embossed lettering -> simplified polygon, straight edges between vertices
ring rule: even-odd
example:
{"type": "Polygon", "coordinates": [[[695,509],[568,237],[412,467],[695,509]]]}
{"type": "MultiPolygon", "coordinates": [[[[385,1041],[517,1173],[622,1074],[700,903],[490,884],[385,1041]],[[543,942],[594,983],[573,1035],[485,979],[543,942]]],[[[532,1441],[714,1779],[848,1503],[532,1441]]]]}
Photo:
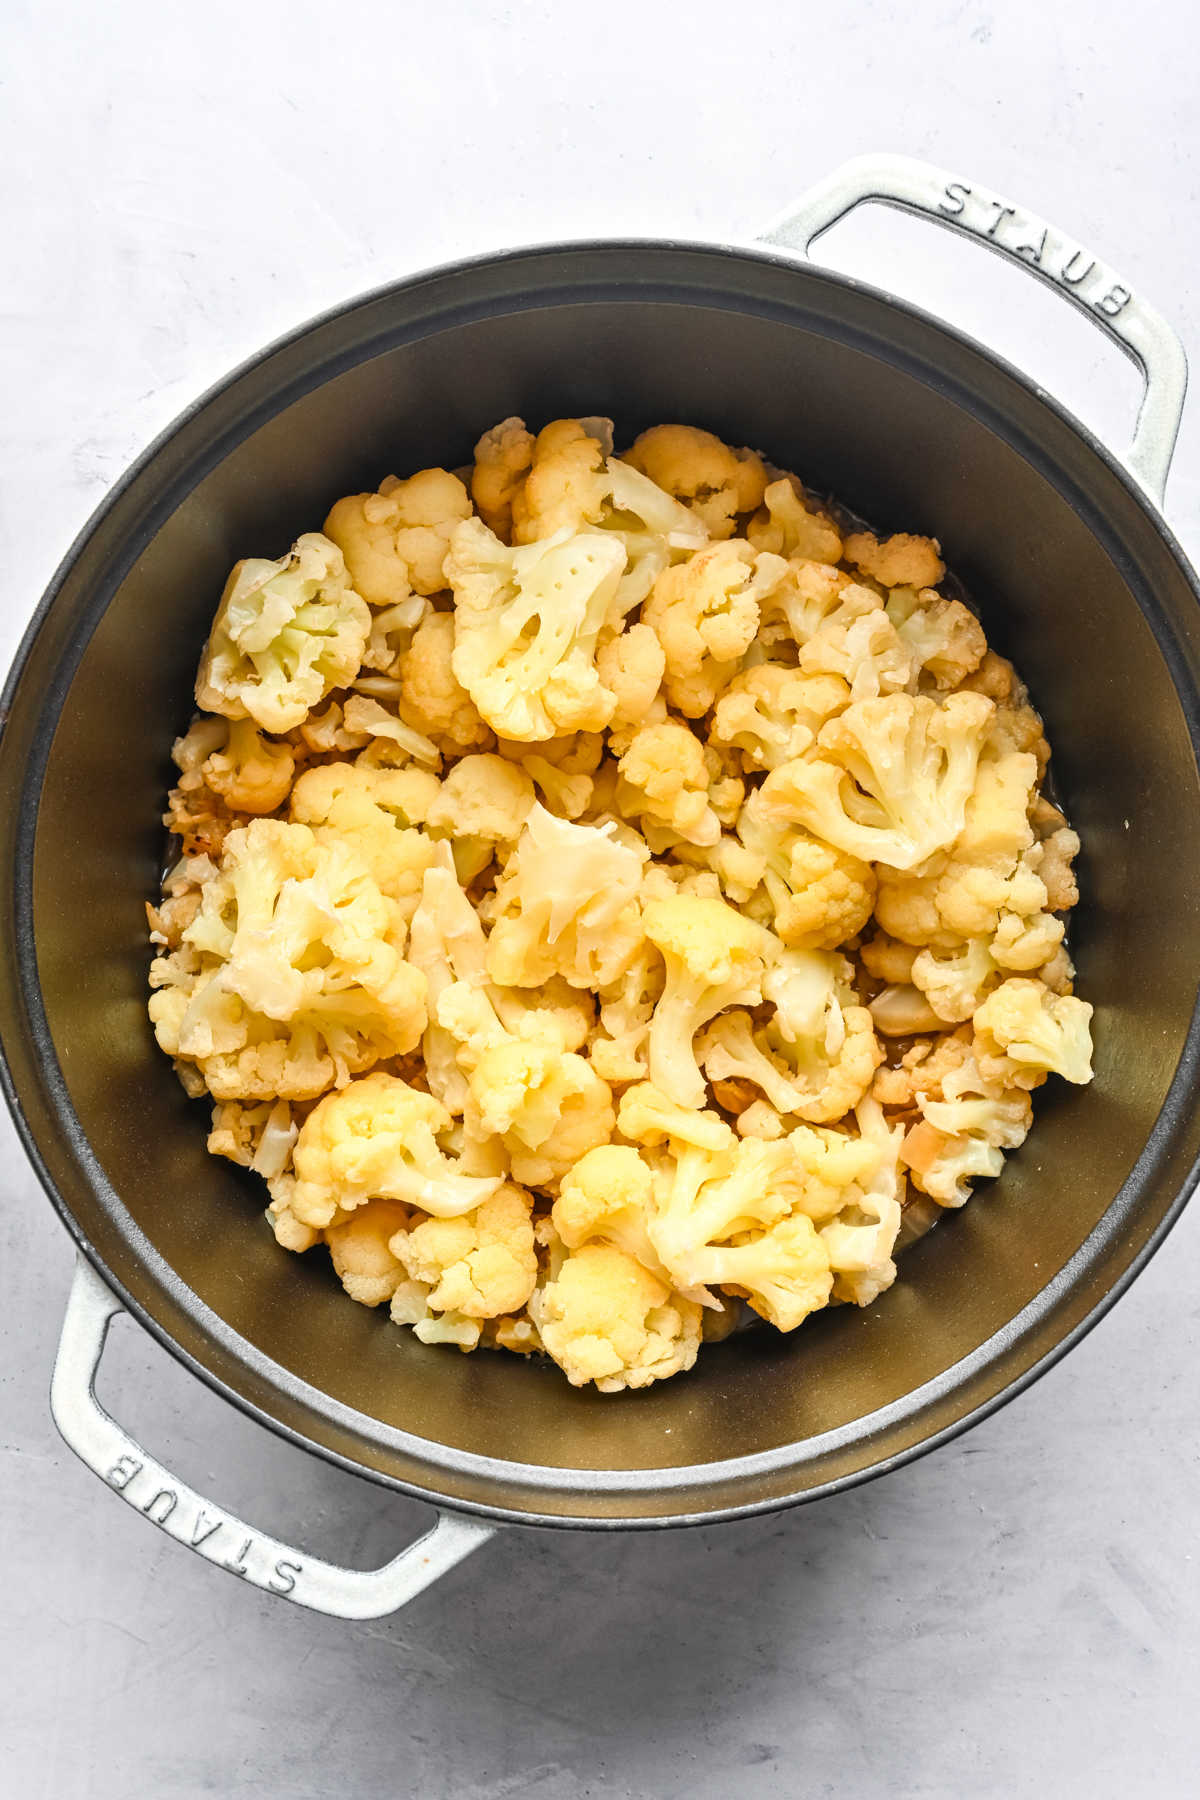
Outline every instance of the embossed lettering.
{"type": "Polygon", "coordinates": [[[157,1523],[164,1524],[174,1511],[179,1498],[175,1491],[165,1488],[159,1490],[142,1507],[143,1513],[157,1523]],[[154,1510],[162,1501],[165,1505],[157,1514],[154,1510]]]}
{"type": "Polygon", "coordinates": [[[241,1547],[233,1561],[226,1559],[224,1566],[232,1572],[243,1576],[247,1573],[245,1562],[254,1542],[253,1538],[248,1538],[241,1547]]]}
{"type": "Polygon", "coordinates": [[[1090,260],[1082,271],[1073,273],[1076,262],[1085,254],[1079,250],[1075,250],[1068,261],[1064,265],[1061,271],[1061,279],[1069,285],[1077,287],[1088,278],[1096,267],[1095,260],[1090,260]]]}
{"type": "Polygon", "coordinates": [[[996,209],[996,217],[988,228],[985,235],[995,238],[1000,226],[1004,219],[1015,217],[1015,209],[998,200],[988,203],[996,209]]]}
{"type": "Polygon", "coordinates": [[[123,1454],[108,1472],[106,1478],[118,1491],[123,1491],[143,1468],[143,1463],[128,1454],[123,1454]]]}
{"type": "Polygon", "coordinates": [[[1015,254],[1025,258],[1037,266],[1041,266],[1047,245],[1048,237],[1048,228],[1044,228],[1040,238],[1036,243],[1029,243],[1018,245],[1015,250],[1015,254]]]}
{"type": "Polygon", "coordinates": [[[1095,302],[1097,309],[1110,317],[1116,317],[1132,299],[1131,291],[1119,284],[1115,285],[1095,302]]]}
{"type": "Polygon", "coordinates": [[[943,199],[939,201],[939,209],[951,216],[961,215],[972,190],[968,185],[955,181],[947,182],[943,199]]]}
{"type": "Polygon", "coordinates": [[[290,1594],[294,1589],[296,1576],[302,1573],[302,1564],[281,1559],[276,1563],[273,1574],[267,1585],[273,1591],[281,1595],[290,1594]]]}
{"type": "Polygon", "coordinates": [[[202,1508],[198,1513],[190,1539],[192,1547],[197,1548],[203,1544],[217,1532],[224,1521],[217,1519],[205,1527],[205,1514],[202,1508]]]}

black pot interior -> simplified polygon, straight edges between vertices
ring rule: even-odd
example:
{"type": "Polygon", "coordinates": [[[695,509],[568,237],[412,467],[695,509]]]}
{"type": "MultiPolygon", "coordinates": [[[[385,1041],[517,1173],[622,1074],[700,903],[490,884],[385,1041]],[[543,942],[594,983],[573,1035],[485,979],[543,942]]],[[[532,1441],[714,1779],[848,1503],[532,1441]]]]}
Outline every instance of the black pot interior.
{"type": "Polygon", "coordinates": [[[1189,719],[1196,643],[1190,582],[1144,506],[1062,418],[989,360],[921,318],[813,272],[717,251],[615,246],[527,255],[446,274],[371,299],[281,347],[220,393],[143,467],[78,554],[28,659],[4,745],[5,812],[17,879],[9,943],[34,946],[52,1056],[41,1042],[32,967],[5,971],[5,1042],[29,1128],[69,1215],[147,1317],[242,1400],[323,1447],[384,1476],[482,1503],[609,1520],[778,1501],[878,1465],[990,1400],[1072,1330],[1130,1265],[1165,1215],[1194,1153],[1190,1064],[1147,1151],[1185,1047],[1195,1005],[1200,809],[1189,719]],[[934,533],[978,606],[992,643],[1016,659],[1048,724],[1059,790],[1085,844],[1074,946],[1081,992],[1096,1004],[1096,1083],[1042,1093],[1035,1132],[998,1180],[905,1255],[900,1283],[868,1312],[839,1308],[785,1338],[764,1330],[706,1350],[691,1375],[619,1400],[575,1391],[548,1365],[430,1348],[344,1298],[321,1251],[299,1260],[278,1250],[262,1218],[259,1184],[205,1153],[206,1107],[186,1101],[146,1022],[144,901],[155,890],[170,740],[188,719],[193,668],[227,569],[240,555],[277,555],[340,494],[431,463],[463,464],[480,429],[515,411],[535,423],[564,413],[611,413],[623,440],[657,419],[690,420],[757,447],[880,526],[934,533]],[[656,1479],[574,1484],[548,1472],[535,1495],[516,1470],[485,1472],[458,1453],[563,1471],[669,1471],[774,1452],[775,1472],[716,1472],[688,1498],[656,1479]]]}

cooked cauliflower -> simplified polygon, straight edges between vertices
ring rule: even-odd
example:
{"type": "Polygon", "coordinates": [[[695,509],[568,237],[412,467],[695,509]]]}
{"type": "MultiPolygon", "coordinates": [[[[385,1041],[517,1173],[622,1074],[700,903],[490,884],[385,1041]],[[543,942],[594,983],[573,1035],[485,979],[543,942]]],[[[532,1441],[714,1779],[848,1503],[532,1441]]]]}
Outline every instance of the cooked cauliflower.
{"type": "Polygon", "coordinates": [[[550,1278],[534,1292],[529,1309],[544,1348],[573,1386],[595,1385],[602,1394],[641,1388],[693,1367],[701,1342],[701,1308],[677,1293],[625,1251],[611,1244],[588,1242],[562,1257],[550,1278]]]}
{"type": "Polygon", "coordinates": [[[649,1030],[649,1071],[651,1080],[668,1098],[683,1106],[702,1107],[706,1088],[696,1059],[694,1038],[708,1020],[729,1005],[759,1003],[763,979],[775,946],[770,934],[717,899],[680,895],[653,901],[644,910],[643,920],[646,937],[660,949],[666,968],[665,988],[655,1007],[649,1030]]]}
{"type": "Polygon", "coordinates": [[[813,757],[798,759],[775,773],[777,803],[786,805],[794,821],[845,853],[908,871],[952,842],[962,828],[967,801],[972,793],[983,734],[992,715],[992,705],[981,695],[955,693],[940,706],[927,698],[899,694],[856,702],[822,728],[813,757]]]}
{"type": "Polygon", "coordinates": [[[336,503],[325,522],[325,535],[340,548],[355,589],[372,607],[387,608],[404,601],[410,594],[431,595],[448,586],[443,566],[455,527],[471,517],[471,499],[459,478],[441,468],[430,468],[403,480],[388,476],[380,485],[378,493],[347,496],[336,503]]]}
{"type": "Polygon", "coordinates": [[[275,562],[252,558],[236,564],[227,582],[197,674],[195,696],[198,707],[233,720],[249,718],[265,731],[280,733],[295,727],[334,688],[348,684],[359,671],[370,630],[370,610],[350,584],[340,549],[321,534],[309,533],[299,538],[289,554],[275,562]]]}
{"type": "Polygon", "coordinates": [[[694,512],[712,538],[724,539],[734,536],[736,517],[753,512],[762,502],[767,477],[761,459],[751,451],[734,451],[711,433],[686,425],[667,425],[653,427],[638,437],[623,459],[694,512]]]}
{"type": "Polygon", "coordinates": [[[552,538],[508,550],[480,521],[472,519],[457,528],[446,564],[447,578],[455,594],[453,673],[488,724],[505,737],[537,742],[567,730],[600,730],[612,716],[616,698],[601,683],[593,658],[626,562],[624,547],[613,534],[557,532],[552,538]]]}
{"type": "Polygon", "coordinates": [[[1091,1019],[1064,939],[1081,841],[1043,791],[1050,746],[1023,684],[964,602],[939,591],[946,571],[935,539],[854,529],[791,474],[690,425],[654,426],[621,455],[607,418],[554,418],[535,435],[513,416],[480,436],[468,471],[430,468],[344,499],[280,561],[239,563],[228,580],[196,680],[199,714],[172,751],[179,772],[163,820],[174,835],[158,900],[148,905],[153,1027],[187,1094],[213,1106],[208,1150],[263,1180],[278,1245],[299,1254],[324,1244],[347,1295],[434,1347],[549,1356],[574,1384],[614,1393],[673,1376],[756,1314],[782,1332],[831,1302],[870,1306],[892,1284],[908,1192],[908,1238],[999,1170],[1032,1126],[1034,1093],[1054,1071],[1079,1084],[1091,1079],[1091,1019]]]}
{"type": "Polygon", "coordinates": [[[743,540],[731,540],[702,548],[685,561],[667,569],[659,576],[643,608],[642,621],[656,633],[665,656],[665,693],[670,704],[688,719],[705,714],[736,671],[740,660],[753,641],[759,625],[759,596],[780,579],[784,566],[779,558],[757,553],[743,540]]]}

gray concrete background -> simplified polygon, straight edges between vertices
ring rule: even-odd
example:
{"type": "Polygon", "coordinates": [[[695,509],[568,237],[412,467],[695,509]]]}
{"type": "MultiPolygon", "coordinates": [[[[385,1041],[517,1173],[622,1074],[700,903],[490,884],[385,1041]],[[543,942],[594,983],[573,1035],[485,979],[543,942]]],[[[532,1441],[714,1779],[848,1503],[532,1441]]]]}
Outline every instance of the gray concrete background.
{"type": "MultiPolygon", "coordinates": [[[[1197,1210],[1107,1322],[1033,1391],[953,1447],[849,1497],[769,1520],[652,1537],[505,1533],[395,1619],[358,1627],[310,1618],[225,1578],[122,1509],[60,1446],[45,1395],[72,1255],[5,1123],[0,1302],[0,1747],[2,1792],[27,1800],[408,1794],[464,1800],[839,1795],[984,1799],[1197,1793],[1199,1585],[1197,1210]]],[[[1041,211],[1106,256],[1200,345],[1195,253],[1198,133],[1183,5],[865,3],[843,13],[767,0],[676,7],[616,0],[599,12],[543,6],[213,3],[174,10],[132,0],[106,8],[16,2],[0,15],[0,317],[0,651],[6,659],[55,561],[130,457],[200,389],[275,333],[367,285],[451,255],[558,235],[635,232],[740,237],[844,155],[884,146],[932,157],[1041,211]]],[[[388,1558],[429,1516],[285,1447],[226,1408],[125,1321],[104,1367],[103,1398],[171,1467],[264,1527],[362,1567],[388,1558]]],[[[1132,371],[1067,309],[971,249],[871,208],[827,241],[828,260],[938,307],[1030,369],[1117,445],[1126,440],[1137,391],[1132,371]]],[[[1193,555],[1200,547],[1200,406],[1184,432],[1167,510],[1193,555]]]]}

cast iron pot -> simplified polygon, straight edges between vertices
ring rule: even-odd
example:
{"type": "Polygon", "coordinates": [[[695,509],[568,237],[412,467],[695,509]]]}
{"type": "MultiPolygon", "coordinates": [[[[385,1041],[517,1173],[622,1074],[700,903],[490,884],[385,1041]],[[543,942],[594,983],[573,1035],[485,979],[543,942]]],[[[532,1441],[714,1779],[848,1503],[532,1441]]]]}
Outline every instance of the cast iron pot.
{"type": "Polygon", "coordinates": [[[506,1521],[615,1528],[726,1519],[830,1494],[910,1459],[985,1415],[1064,1353],[1129,1284],[1182,1208],[1200,1146],[1195,1017],[1200,844],[1196,743],[1200,622],[1195,579],[1158,511],[1185,386],[1184,354],[1172,332],[1113,272],[1025,212],[926,165],[869,157],[842,169],[765,236],[783,250],[648,241],[575,244],[487,257],[392,285],[335,311],[261,354],[189,411],[131,470],[74,545],[35,617],[7,687],[0,767],[4,867],[0,1002],[7,1094],[28,1151],[81,1256],[53,1384],[53,1413],[69,1444],[128,1502],[177,1539],[255,1584],[321,1610],[363,1618],[395,1608],[506,1521]],[[155,889],[170,740],[188,718],[194,665],[227,569],[241,554],[277,554],[340,494],[427,463],[462,464],[480,428],[515,411],[531,419],[608,412],[622,440],[659,419],[690,419],[765,450],[881,527],[934,532],[980,607],[991,641],[1016,659],[1045,715],[1063,797],[1085,846],[1074,949],[1081,989],[1096,1005],[1096,1082],[1040,1095],[1035,1133],[990,1189],[906,1253],[902,1280],[866,1313],[843,1307],[790,1336],[754,1332],[708,1349],[690,1375],[620,1400],[572,1390],[552,1366],[429,1348],[345,1299],[326,1266],[281,1254],[261,1220],[261,1192],[204,1150],[204,1111],[185,1099],[146,1022],[144,900],[155,889]],[[211,1386],[265,1424],[344,1467],[446,1509],[429,1535],[379,1572],[341,1571],[243,1525],[164,1470],[97,1405],[92,1386],[110,1317],[124,1307],[211,1386]],[[981,237],[1065,291],[1140,362],[1147,386],[1132,453],[1123,464],[1041,391],[984,349],[907,305],[796,259],[848,207],[872,197],[906,206],[981,237]]]}

